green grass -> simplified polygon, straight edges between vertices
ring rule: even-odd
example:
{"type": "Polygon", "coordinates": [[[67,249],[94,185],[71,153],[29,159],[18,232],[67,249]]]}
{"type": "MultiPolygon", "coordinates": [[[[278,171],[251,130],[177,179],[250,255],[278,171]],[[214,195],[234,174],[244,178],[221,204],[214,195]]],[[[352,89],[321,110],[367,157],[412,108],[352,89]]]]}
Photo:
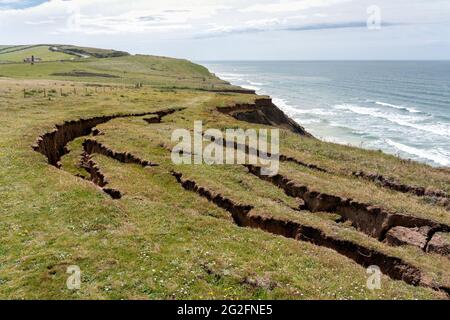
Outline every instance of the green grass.
{"type": "MultiPolygon", "coordinates": [[[[256,96],[201,91],[215,87],[231,88],[201,66],[182,60],[150,56],[122,56],[124,57],[41,63],[31,66],[19,63],[0,65],[0,118],[0,216],[0,298],[40,299],[351,299],[441,299],[443,295],[429,289],[411,286],[384,276],[381,290],[371,291],[366,288],[367,273],[364,268],[333,250],[251,229],[240,228],[233,223],[229,213],[194,193],[184,190],[169,173],[175,169],[198,183],[234,200],[255,207],[253,213],[287,219],[318,228],[335,237],[356,242],[402,259],[418,267],[431,279],[442,285],[449,285],[450,260],[412,247],[391,247],[359,232],[350,226],[336,223],[330,214],[293,210],[300,202],[282,193],[280,189],[251,175],[241,166],[174,166],[164,146],[173,146],[170,133],[177,128],[192,129],[194,120],[203,120],[204,128],[240,128],[263,127],[239,121],[216,111],[217,107],[239,102],[251,102],[256,96]],[[110,114],[146,112],[179,107],[187,109],[164,118],[161,124],[149,124],[141,117],[116,119],[97,127],[105,134],[95,138],[117,151],[130,152],[144,159],[159,163],[159,167],[145,168],[132,164],[124,164],[100,155],[93,156],[110,183],[109,187],[119,189],[124,195],[121,200],[113,200],[90,182],[77,178],[74,174],[88,175],[78,166],[84,138],[78,138],[68,145],[70,152],[62,158],[62,170],[48,165],[45,158],[31,148],[37,137],[65,121],[110,114]],[[66,267],[78,264],[82,272],[82,290],[72,291],[66,288],[66,267]],[[65,77],[51,75],[57,73],[69,73],[75,70],[119,76],[121,78],[65,77]],[[141,88],[133,88],[138,81],[145,85],[141,88]]],[[[419,198],[381,188],[370,182],[350,177],[348,173],[357,168],[391,175],[403,181],[449,190],[448,177],[440,170],[375,152],[302,138],[282,130],[282,152],[327,168],[334,174],[324,174],[292,164],[282,163],[281,172],[313,189],[383,206],[389,209],[448,223],[448,213],[443,208],[425,203],[419,198]]]]}
{"type": "Polygon", "coordinates": [[[16,51],[9,51],[5,52],[0,50],[0,62],[22,62],[26,58],[30,58],[33,54],[36,58],[40,58],[44,61],[48,61],[67,60],[76,58],[72,55],[70,55],[60,52],[54,52],[49,50],[49,46],[37,46],[35,47],[27,48],[16,51]]]}
{"type": "Polygon", "coordinates": [[[1,46],[0,51],[2,53],[4,53],[18,51],[29,48],[32,48],[37,46],[39,45],[13,45],[15,46],[3,45],[5,46],[1,46]]]}
{"type": "Polygon", "coordinates": [[[92,56],[96,58],[101,58],[116,57],[130,55],[126,52],[125,52],[109,49],[105,49],[86,47],[77,46],[69,45],[53,45],[59,50],[66,53],[74,55],[78,55],[80,54],[85,55],[92,56]]]}
{"type": "MultiPolygon", "coordinates": [[[[419,257],[423,260],[419,265],[427,273],[438,281],[448,284],[449,278],[447,272],[442,275],[442,270],[450,270],[450,261],[445,258],[433,255],[428,255],[414,248],[393,248],[385,245],[381,245],[378,241],[358,232],[353,227],[345,227],[334,222],[329,215],[313,214],[305,211],[300,214],[292,209],[299,206],[297,200],[286,196],[281,190],[246,173],[246,169],[239,166],[176,166],[170,165],[170,154],[160,147],[161,143],[170,145],[170,133],[177,127],[190,127],[189,118],[202,118],[212,126],[208,118],[215,118],[215,125],[224,125],[214,112],[209,117],[200,113],[205,108],[201,106],[193,106],[178,114],[175,114],[167,118],[164,124],[152,125],[149,131],[149,125],[139,118],[133,119],[117,119],[98,127],[106,134],[96,138],[116,150],[122,151],[127,150],[144,159],[149,159],[165,165],[168,171],[175,170],[183,173],[189,178],[193,179],[203,186],[216,191],[240,203],[255,205],[254,212],[263,215],[269,215],[298,222],[302,224],[316,227],[326,231],[331,235],[338,235],[344,239],[358,242],[391,255],[397,256],[416,265],[419,257]]],[[[415,197],[381,188],[374,184],[349,177],[315,172],[309,169],[289,164],[282,164],[280,172],[314,190],[351,198],[374,205],[379,205],[394,211],[419,216],[449,224],[448,213],[442,208],[425,204],[415,197]]]]}
{"type": "Polygon", "coordinates": [[[334,172],[340,172],[346,174],[356,171],[362,170],[368,172],[376,173],[393,178],[401,183],[412,185],[425,186],[450,192],[450,180],[449,169],[439,168],[432,168],[429,166],[418,162],[403,160],[394,156],[385,154],[379,151],[371,151],[349,146],[323,142],[318,140],[300,139],[292,134],[288,133],[282,148],[282,152],[289,155],[306,162],[315,164],[334,172]]]}
{"type": "Polygon", "coordinates": [[[66,80],[81,82],[106,83],[113,83],[116,85],[131,85],[139,83],[156,87],[171,88],[191,88],[207,90],[212,90],[222,88],[233,88],[226,83],[210,74],[206,68],[183,60],[150,56],[126,56],[124,57],[99,59],[91,58],[72,61],[50,62],[44,62],[33,65],[21,63],[19,64],[8,64],[0,65],[0,74],[4,77],[8,77],[18,79],[43,79],[66,80]],[[71,73],[91,73],[93,76],[70,76],[71,73]],[[99,77],[94,74],[109,74],[114,78],[99,77]]]}

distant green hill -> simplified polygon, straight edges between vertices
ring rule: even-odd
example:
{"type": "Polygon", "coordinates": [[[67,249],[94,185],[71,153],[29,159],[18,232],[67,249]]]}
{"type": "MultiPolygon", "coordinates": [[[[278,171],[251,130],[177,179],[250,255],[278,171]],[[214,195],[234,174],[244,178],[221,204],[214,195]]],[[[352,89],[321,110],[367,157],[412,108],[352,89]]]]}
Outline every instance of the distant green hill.
{"type": "Polygon", "coordinates": [[[69,45],[56,45],[40,44],[38,45],[20,45],[10,46],[4,45],[0,46],[0,63],[13,63],[22,62],[27,58],[33,56],[43,61],[73,60],[83,58],[88,58],[92,57],[97,58],[105,58],[126,56],[130,53],[107,49],[102,49],[85,47],[81,47],[69,45]]]}
{"type": "Polygon", "coordinates": [[[60,51],[69,54],[84,57],[88,56],[98,58],[108,58],[115,57],[128,56],[130,53],[109,49],[103,49],[86,47],[82,47],[70,45],[57,45],[52,48],[56,48],[60,51]]]}
{"type": "Polygon", "coordinates": [[[187,60],[145,55],[131,55],[125,52],[113,50],[81,47],[66,45],[36,45],[32,46],[0,46],[0,75],[4,77],[27,79],[44,79],[67,80],[81,82],[92,82],[132,84],[139,83],[158,87],[171,88],[196,88],[208,90],[225,89],[236,89],[213,75],[204,67],[187,60]],[[22,62],[32,56],[42,59],[33,65],[22,62]]]}
{"type": "Polygon", "coordinates": [[[0,299],[302,299],[337,300],[396,299],[448,299],[450,291],[450,191],[449,170],[432,167],[379,152],[321,141],[312,137],[273,104],[271,99],[230,85],[199,65],[186,60],[144,55],[129,55],[119,51],[67,46],[0,46],[0,56],[15,57],[18,62],[0,64],[0,299]],[[173,159],[176,143],[173,134],[186,133],[183,142],[190,142],[196,121],[201,121],[204,134],[200,141],[200,150],[181,150],[183,158],[192,162],[198,155],[206,160],[201,164],[175,164],[173,159]],[[248,163],[212,165],[210,160],[240,157],[243,150],[248,163]],[[79,289],[67,285],[73,267],[81,272],[79,289]],[[32,65],[19,60],[32,53],[49,60],[32,65]],[[268,161],[275,165],[276,175],[264,176],[261,169],[268,161]],[[250,146],[253,134],[248,129],[259,130],[259,146],[250,146]],[[269,137],[280,138],[279,143],[263,143],[269,137]],[[220,137],[230,129],[233,137],[220,137]]]}
{"type": "Polygon", "coordinates": [[[54,52],[49,50],[49,46],[41,46],[25,47],[19,46],[21,47],[10,47],[0,52],[0,62],[23,62],[23,60],[32,56],[41,59],[44,61],[69,60],[74,58],[74,56],[61,52],[54,52]]]}

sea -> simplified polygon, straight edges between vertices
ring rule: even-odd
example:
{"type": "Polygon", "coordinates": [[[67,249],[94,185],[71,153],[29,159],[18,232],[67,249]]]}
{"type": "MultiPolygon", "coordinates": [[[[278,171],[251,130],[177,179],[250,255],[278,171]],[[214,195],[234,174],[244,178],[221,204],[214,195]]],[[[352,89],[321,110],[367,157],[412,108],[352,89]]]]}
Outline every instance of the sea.
{"type": "Polygon", "coordinates": [[[327,141],[383,151],[404,158],[427,163],[433,166],[450,166],[450,61],[288,61],[205,61],[199,62],[223,80],[242,87],[255,90],[259,94],[271,95],[275,104],[317,138],[327,141]]]}

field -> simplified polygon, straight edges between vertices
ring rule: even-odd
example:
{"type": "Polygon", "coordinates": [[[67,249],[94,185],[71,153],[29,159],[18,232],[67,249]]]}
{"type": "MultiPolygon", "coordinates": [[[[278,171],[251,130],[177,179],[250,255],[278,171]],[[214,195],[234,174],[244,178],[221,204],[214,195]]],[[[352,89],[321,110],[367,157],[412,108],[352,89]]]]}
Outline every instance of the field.
{"type": "MultiPolygon", "coordinates": [[[[282,117],[272,118],[278,111],[267,98],[245,93],[212,75],[203,67],[187,61],[153,56],[127,56],[50,61],[35,64],[11,63],[0,65],[0,207],[0,298],[35,299],[447,299],[450,292],[450,262],[448,253],[450,224],[449,204],[450,178],[448,169],[434,168],[377,152],[323,142],[299,132],[282,117]],[[240,165],[176,165],[171,161],[172,131],[181,127],[192,131],[195,120],[202,120],[205,128],[281,128],[279,176],[266,177],[259,174],[259,168],[240,165]],[[79,265],[82,275],[80,290],[69,290],[66,285],[67,266],[79,265]],[[367,286],[367,267],[377,264],[383,273],[380,289],[370,290],[367,286]]],[[[29,49],[1,54],[5,48],[0,47],[0,61],[3,55],[18,57],[29,49]]]]}
{"type": "Polygon", "coordinates": [[[28,46],[21,45],[17,46],[0,46],[0,63],[12,63],[23,62],[24,59],[33,56],[39,58],[44,62],[51,61],[78,60],[81,58],[90,58],[88,57],[101,58],[127,56],[129,53],[112,50],[63,45],[30,45],[28,46]]]}
{"type": "Polygon", "coordinates": [[[17,51],[5,51],[7,52],[0,51],[0,62],[22,62],[26,58],[33,56],[38,57],[44,61],[52,61],[73,59],[74,57],[70,55],[60,52],[54,52],[50,51],[48,46],[36,46],[38,47],[33,47],[17,51]]]}

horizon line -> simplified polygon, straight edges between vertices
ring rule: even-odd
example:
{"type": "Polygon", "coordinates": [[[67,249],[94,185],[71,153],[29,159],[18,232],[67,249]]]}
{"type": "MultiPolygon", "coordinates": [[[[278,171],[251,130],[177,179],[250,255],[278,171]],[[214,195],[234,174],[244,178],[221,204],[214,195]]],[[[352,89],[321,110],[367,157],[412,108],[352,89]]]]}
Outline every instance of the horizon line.
{"type": "Polygon", "coordinates": [[[450,59],[253,59],[196,59],[192,59],[192,61],[205,62],[450,62],[450,59]]]}

